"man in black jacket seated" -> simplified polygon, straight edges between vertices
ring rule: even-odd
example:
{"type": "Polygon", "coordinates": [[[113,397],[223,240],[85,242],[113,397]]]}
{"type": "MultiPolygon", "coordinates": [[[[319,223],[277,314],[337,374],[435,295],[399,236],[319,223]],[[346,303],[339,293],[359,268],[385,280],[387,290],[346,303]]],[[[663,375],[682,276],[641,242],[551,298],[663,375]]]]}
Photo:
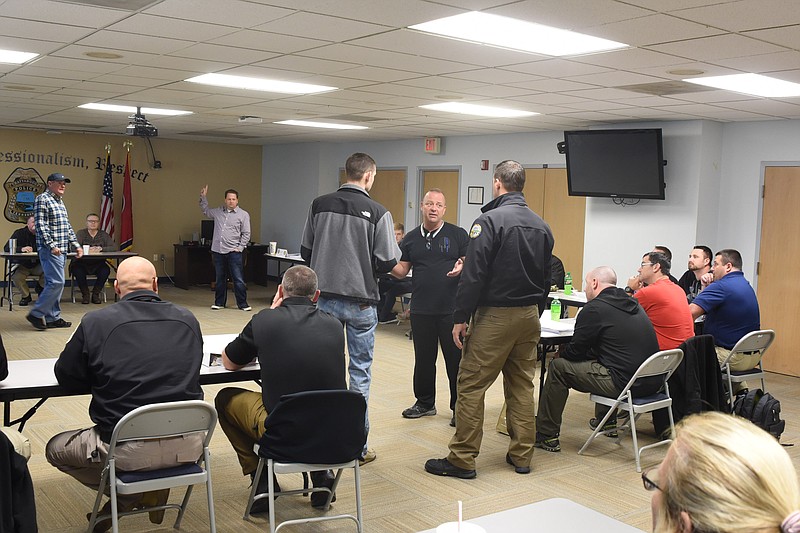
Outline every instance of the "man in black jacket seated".
{"type": "MultiPolygon", "coordinates": [[[[27,278],[33,276],[38,276],[36,289],[38,294],[42,291],[45,281],[42,267],[37,256],[26,259],[11,259],[12,263],[17,265],[10,277],[19,290],[22,296],[18,305],[25,306],[29,305],[32,300],[29,288],[27,284],[27,278]]],[[[32,215],[27,218],[26,226],[18,229],[10,237],[16,240],[16,253],[28,253],[37,251],[35,228],[35,217],[32,215]]],[[[4,252],[10,252],[9,242],[5,242],[4,252]]]]}
{"type": "MultiPolygon", "coordinates": [[[[202,399],[203,393],[199,381],[203,342],[199,324],[192,312],[159,298],[155,266],[142,257],[132,257],[122,261],[118,269],[115,290],[120,297],[119,303],[85,314],[55,365],[55,375],[60,385],[72,393],[91,393],[89,413],[95,427],[66,431],[53,437],[47,444],[46,455],[48,462],[87,486],[97,489],[108,451],[108,444],[115,426],[122,417],[136,408],[154,403],[202,399]]],[[[116,448],[116,466],[121,471],[153,470],[196,461],[202,453],[203,434],[193,436],[124,443],[116,448]]],[[[129,511],[141,505],[164,505],[169,493],[167,489],[150,493],[118,496],[118,511],[129,511]]],[[[163,519],[163,511],[150,512],[150,520],[159,524],[163,519]]],[[[95,531],[106,531],[111,524],[110,519],[98,522],[95,531]]],[[[110,506],[108,501],[101,514],[108,512],[110,506]]]]}
{"type": "MultiPolygon", "coordinates": [[[[563,412],[570,388],[583,392],[598,394],[609,397],[617,397],[641,364],[659,349],[656,335],[652,323],[637,301],[615,286],[617,282],[616,273],[609,267],[601,266],[588,273],[584,285],[588,302],[578,316],[572,341],[562,349],[550,365],[543,391],[537,418],[536,447],[553,452],[560,452],[559,435],[563,412]]],[[[595,418],[589,424],[598,423],[604,416],[608,408],[596,403],[595,418]]],[[[616,424],[616,419],[610,419],[604,429],[616,424]]],[[[646,389],[649,383],[642,381],[642,386],[646,389]]],[[[641,393],[654,392],[645,390],[641,393]]]]}
{"type": "MultiPolygon", "coordinates": [[[[258,457],[253,451],[253,445],[260,440],[268,413],[272,411],[283,395],[312,390],[343,390],[347,388],[345,378],[344,335],[341,321],[318,309],[315,304],[319,296],[317,276],[311,268],[298,265],[287,270],[270,309],[262,310],[251,319],[239,336],[222,351],[223,364],[229,371],[241,368],[257,358],[261,369],[262,391],[258,392],[235,387],[225,388],[218,393],[215,401],[221,427],[237,453],[244,474],[253,477],[258,463],[258,457]]],[[[311,475],[314,486],[333,486],[332,472],[321,471],[311,475]]],[[[313,492],[310,503],[315,507],[324,507],[328,496],[325,492],[313,492]]],[[[251,509],[251,514],[268,512],[268,498],[257,499],[251,509]]],[[[267,493],[268,478],[265,472],[259,481],[258,494],[267,493]]]]}

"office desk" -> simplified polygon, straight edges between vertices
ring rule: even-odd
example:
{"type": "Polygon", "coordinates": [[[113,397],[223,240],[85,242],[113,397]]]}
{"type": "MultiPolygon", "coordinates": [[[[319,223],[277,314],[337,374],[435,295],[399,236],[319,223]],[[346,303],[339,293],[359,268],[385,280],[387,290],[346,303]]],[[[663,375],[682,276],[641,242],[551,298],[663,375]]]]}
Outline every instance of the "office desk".
{"type": "MultiPolygon", "coordinates": [[[[19,423],[21,431],[25,424],[48,398],[81,395],[67,391],[60,386],[54,374],[54,365],[58,358],[46,358],[15,361],[8,361],[9,373],[8,378],[0,382],[0,400],[4,405],[3,425],[8,426],[19,423]],[[18,419],[11,420],[11,403],[16,400],[39,399],[37,403],[18,419]]],[[[236,371],[230,371],[220,366],[200,366],[200,384],[205,385],[260,380],[260,367],[255,364],[236,371]]],[[[219,344],[218,339],[227,340],[230,335],[204,335],[204,345],[215,346],[219,344]]],[[[209,354],[204,353],[202,357],[207,358],[209,354]]],[[[205,352],[209,349],[204,347],[205,352]]]]}
{"type": "MultiPolygon", "coordinates": [[[[551,531],[561,533],[583,533],[587,531],[594,533],[642,533],[641,531],[629,525],[565,498],[554,498],[464,521],[483,527],[487,533],[528,533],[532,531],[551,531]]],[[[435,533],[437,528],[433,528],[419,533],[435,533]]],[[[456,518],[455,503],[453,517],[456,518]]]]}
{"type": "MultiPolygon", "coordinates": [[[[176,287],[187,290],[191,285],[209,284],[215,281],[215,272],[209,246],[174,244],[174,283],[176,287]]],[[[245,249],[243,272],[245,282],[252,281],[260,285],[267,285],[265,253],[268,249],[268,245],[252,244],[245,249]]]]}
{"type": "Polygon", "coordinates": [[[275,254],[265,253],[264,257],[266,261],[266,268],[269,269],[269,263],[273,262],[277,263],[278,279],[282,278],[283,273],[291,267],[299,264],[305,266],[305,262],[299,254],[292,254],[288,256],[280,256],[275,254]],[[284,263],[287,265],[285,269],[281,269],[284,263]]]}

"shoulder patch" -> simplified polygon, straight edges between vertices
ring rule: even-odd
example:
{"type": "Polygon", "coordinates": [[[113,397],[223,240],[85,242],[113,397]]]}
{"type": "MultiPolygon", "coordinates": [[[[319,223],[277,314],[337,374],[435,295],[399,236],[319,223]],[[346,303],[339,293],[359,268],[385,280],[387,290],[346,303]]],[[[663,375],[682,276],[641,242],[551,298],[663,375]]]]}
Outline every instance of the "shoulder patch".
{"type": "Polygon", "coordinates": [[[469,235],[472,239],[476,238],[480,235],[482,231],[482,227],[477,223],[475,223],[472,227],[469,235]]]}
{"type": "Polygon", "coordinates": [[[362,215],[367,218],[371,218],[371,213],[368,211],[365,210],[361,212],[362,215]]]}

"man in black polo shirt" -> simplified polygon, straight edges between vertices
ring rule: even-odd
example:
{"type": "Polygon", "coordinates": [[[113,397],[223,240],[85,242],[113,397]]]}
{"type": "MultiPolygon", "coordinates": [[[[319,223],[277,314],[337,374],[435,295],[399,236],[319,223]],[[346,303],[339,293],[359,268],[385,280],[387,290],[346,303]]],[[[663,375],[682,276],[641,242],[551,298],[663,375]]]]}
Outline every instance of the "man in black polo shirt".
{"type": "MultiPolygon", "coordinates": [[[[455,412],[457,375],[462,352],[452,340],[453,315],[459,273],[470,240],[465,230],[442,220],[446,210],[445,196],[440,189],[432,189],[425,194],[421,204],[422,224],[406,234],[400,246],[402,255],[399,263],[391,273],[402,280],[413,267],[412,288],[411,319],[415,356],[413,384],[416,403],[402,412],[404,418],[417,418],[436,415],[435,401],[436,387],[436,362],[439,344],[443,354],[450,387],[450,409],[455,412]]],[[[451,425],[455,426],[453,414],[451,425]]]]}
{"type": "MultiPolygon", "coordinates": [[[[229,344],[222,353],[223,365],[230,370],[240,369],[257,357],[261,368],[262,392],[257,392],[234,387],[223,389],[217,394],[215,402],[220,425],[237,453],[244,474],[253,477],[258,463],[258,457],[253,451],[253,446],[263,434],[265,420],[283,395],[312,390],[342,390],[347,388],[345,378],[344,335],[342,325],[337,319],[318,309],[315,304],[319,296],[317,276],[313,270],[305,266],[295,266],[286,271],[270,308],[263,310],[253,317],[236,339],[229,344]]],[[[311,472],[314,486],[332,486],[333,478],[330,472],[311,472]]],[[[312,507],[324,507],[327,497],[326,492],[311,493],[312,507]]],[[[250,514],[268,512],[268,499],[260,499],[254,503],[250,514]]],[[[267,476],[261,476],[258,493],[267,493],[267,476]]]]}

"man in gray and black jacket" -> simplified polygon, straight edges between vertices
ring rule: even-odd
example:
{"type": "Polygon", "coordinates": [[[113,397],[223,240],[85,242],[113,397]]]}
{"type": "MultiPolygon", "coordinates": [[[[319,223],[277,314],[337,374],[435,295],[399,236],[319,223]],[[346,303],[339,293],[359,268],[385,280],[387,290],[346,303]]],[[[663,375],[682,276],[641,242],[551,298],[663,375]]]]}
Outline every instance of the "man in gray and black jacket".
{"type": "MultiPolygon", "coordinates": [[[[355,153],[348,158],[345,166],[347,181],[335,192],[316,198],[311,205],[302,238],[301,255],[308,265],[317,273],[321,295],[317,304],[318,308],[334,316],[345,325],[349,362],[349,389],[360,392],[368,401],[371,378],[375,330],[378,322],[377,305],[380,299],[377,276],[390,272],[400,259],[400,250],[394,238],[394,224],[391,213],[368,195],[377,173],[374,158],[364,153],[355,153]]],[[[365,446],[362,462],[366,463],[375,459],[375,453],[365,446]]],[[[369,431],[368,415],[364,423],[369,431]]]]}

